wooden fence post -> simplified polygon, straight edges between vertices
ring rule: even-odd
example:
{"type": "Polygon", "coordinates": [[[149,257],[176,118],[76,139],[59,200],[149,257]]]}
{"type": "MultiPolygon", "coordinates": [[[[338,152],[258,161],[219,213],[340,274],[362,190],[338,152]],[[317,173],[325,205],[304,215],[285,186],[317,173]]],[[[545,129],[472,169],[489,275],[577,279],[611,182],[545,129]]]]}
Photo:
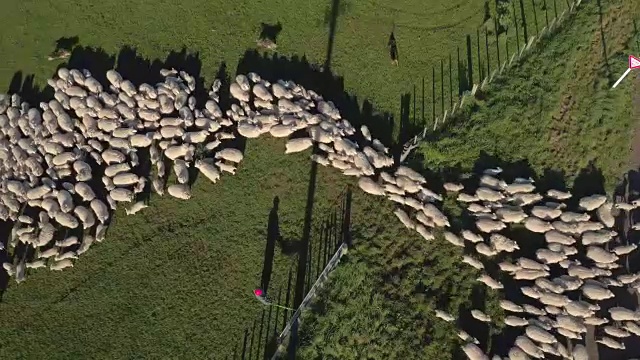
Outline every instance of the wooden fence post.
{"type": "Polygon", "coordinates": [[[434,123],[435,121],[436,114],[435,107],[435,68],[436,67],[432,66],[432,116],[434,123]]]}
{"type": "Polygon", "coordinates": [[[505,33],[505,40],[506,50],[506,54],[505,65],[509,60],[509,38],[508,34],[509,30],[509,27],[507,27],[505,33]]]}
{"type": "Polygon", "coordinates": [[[522,20],[523,26],[523,30],[525,45],[529,38],[528,33],[528,28],[526,20],[526,16],[524,6],[523,0],[519,0],[520,5],[520,9],[522,20]]]}
{"type": "Polygon", "coordinates": [[[462,93],[462,80],[461,73],[460,54],[460,49],[458,45],[457,50],[457,74],[459,89],[458,94],[458,98],[462,93]]]}
{"type": "Polygon", "coordinates": [[[472,53],[472,49],[471,36],[467,35],[467,70],[468,74],[467,79],[467,89],[464,90],[469,90],[471,85],[474,83],[473,80],[473,68],[472,53]]]}
{"type": "Polygon", "coordinates": [[[479,29],[477,29],[477,51],[478,71],[478,80],[476,81],[480,82],[483,77],[483,68],[481,63],[480,46],[480,38],[479,29]]]}
{"type": "Polygon", "coordinates": [[[416,114],[416,86],[414,83],[413,88],[413,121],[415,124],[416,114]]]}
{"type": "Polygon", "coordinates": [[[498,17],[494,18],[495,28],[496,47],[497,53],[497,58],[498,68],[499,68],[501,63],[500,58],[499,38],[498,29],[498,23],[497,18],[498,17]]]}
{"type": "Polygon", "coordinates": [[[452,79],[452,57],[450,52],[449,55],[449,78],[450,102],[450,109],[454,108],[453,107],[452,79]]]}
{"type": "Polygon", "coordinates": [[[491,73],[490,66],[490,57],[489,53],[488,36],[488,30],[489,29],[485,28],[485,49],[487,64],[487,77],[489,77],[491,73]]]}
{"type": "Polygon", "coordinates": [[[548,9],[547,4],[547,0],[542,0],[544,1],[543,3],[545,11],[545,16],[546,24],[547,30],[549,26],[548,9]]]}
{"type": "Polygon", "coordinates": [[[518,21],[515,8],[515,5],[512,1],[513,17],[515,25],[516,34],[517,48],[517,54],[521,53],[520,52],[519,36],[518,21]]]}
{"type": "Polygon", "coordinates": [[[444,90],[444,63],[442,58],[441,61],[441,96],[440,94],[441,100],[441,114],[444,114],[444,95],[445,97],[444,90]]]}
{"type": "Polygon", "coordinates": [[[531,0],[533,8],[534,14],[534,18],[536,31],[536,35],[539,35],[539,31],[537,18],[537,14],[535,0],[531,0]]]}
{"type": "Polygon", "coordinates": [[[426,123],[425,122],[425,84],[424,75],[422,78],[422,109],[421,114],[422,124],[426,123]]]}

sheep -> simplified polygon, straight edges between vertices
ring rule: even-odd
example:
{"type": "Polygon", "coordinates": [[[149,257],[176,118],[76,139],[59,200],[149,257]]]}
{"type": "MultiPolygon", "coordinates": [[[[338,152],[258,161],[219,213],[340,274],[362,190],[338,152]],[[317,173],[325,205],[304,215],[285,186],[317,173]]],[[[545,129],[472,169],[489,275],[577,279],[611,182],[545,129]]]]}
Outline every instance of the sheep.
{"type": "Polygon", "coordinates": [[[512,195],[517,194],[530,193],[535,190],[535,185],[534,185],[530,183],[514,183],[507,185],[504,189],[508,194],[512,195]]]}
{"type": "Polygon", "coordinates": [[[598,230],[594,231],[587,231],[582,234],[581,243],[586,246],[594,244],[605,244],[611,240],[617,233],[612,231],[604,230],[598,230]]]}
{"type": "Polygon", "coordinates": [[[471,195],[463,193],[459,193],[457,197],[457,200],[458,202],[469,203],[475,202],[481,200],[475,195],[471,195]]]}
{"type": "Polygon", "coordinates": [[[286,146],[285,154],[300,152],[305,150],[313,146],[313,142],[311,138],[305,137],[306,138],[302,138],[292,139],[287,141],[286,146]]]}
{"type": "Polygon", "coordinates": [[[559,190],[551,189],[549,190],[548,190],[546,194],[547,196],[556,200],[566,200],[572,197],[572,194],[569,192],[564,192],[559,190]]]}
{"type": "Polygon", "coordinates": [[[548,249],[537,249],[536,252],[536,258],[546,264],[551,264],[558,263],[563,260],[567,259],[567,255],[561,252],[555,251],[548,249]]]}
{"type": "Polygon", "coordinates": [[[462,191],[464,188],[463,184],[455,183],[448,182],[443,184],[443,188],[446,190],[444,191],[456,193],[462,191]]]}
{"type": "Polygon", "coordinates": [[[485,268],[484,267],[483,263],[473,257],[468,255],[464,255],[461,261],[469,265],[478,270],[482,270],[485,268]]]}
{"type": "Polygon", "coordinates": [[[424,239],[429,241],[435,239],[435,237],[424,225],[420,224],[416,224],[415,229],[424,239]]]}
{"type": "Polygon", "coordinates": [[[50,269],[56,271],[60,271],[68,267],[73,267],[73,262],[69,259],[60,259],[62,260],[58,260],[50,265],[50,269]]]}
{"type": "Polygon", "coordinates": [[[543,220],[552,220],[557,218],[561,216],[563,212],[559,209],[550,208],[546,206],[534,206],[531,210],[532,215],[533,215],[543,220]]]}
{"type": "Polygon", "coordinates": [[[112,181],[114,185],[119,186],[126,186],[135,184],[139,181],[139,177],[136,175],[130,172],[119,172],[118,174],[113,177],[112,181]]]}
{"type": "Polygon", "coordinates": [[[416,224],[409,216],[405,211],[399,208],[398,207],[395,211],[394,209],[394,214],[408,229],[414,229],[416,226],[416,224]]]}
{"type": "Polygon", "coordinates": [[[575,244],[576,240],[570,236],[564,234],[556,230],[552,230],[545,232],[544,236],[547,243],[552,244],[550,243],[555,243],[565,245],[571,245],[575,244]]]}
{"type": "Polygon", "coordinates": [[[520,335],[516,339],[514,344],[528,355],[534,358],[539,359],[544,359],[544,354],[541,349],[536,346],[528,337],[520,335]]]}
{"type": "Polygon", "coordinates": [[[519,193],[515,194],[510,198],[508,200],[515,203],[516,205],[523,206],[530,205],[536,203],[541,200],[542,200],[542,196],[540,194],[534,193],[519,193]]]}
{"type": "Polygon", "coordinates": [[[468,343],[464,345],[463,344],[462,349],[463,351],[469,360],[489,360],[489,357],[476,345],[472,343],[468,343]]]}
{"type": "Polygon", "coordinates": [[[614,296],[614,295],[610,290],[606,289],[594,284],[584,284],[581,288],[583,295],[592,300],[600,301],[601,300],[605,300],[610,298],[614,296]]]}
{"type": "Polygon", "coordinates": [[[504,208],[497,209],[496,213],[501,220],[506,223],[519,223],[523,221],[523,220],[527,218],[527,214],[519,208],[502,207],[504,208]]]}
{"type": "Polygon", "coordinates": [[[368,193],[373,195],[384,196],[385,194],[385,189],[379,184],[370,178],[368,177],[361,177],[358,181],[358,186],[364,191],[368,193]]]}
{"type": "Polygon", "coordinates": [[[508,252],[512,252],[516,250],[520,249],[519,245],[514,241],[504,236],[499,234],[493,233],[490,237],[490,241],[491,245],[496,251],[501,252],[503,251],[508,252]]]}
{"type": "Polygon", "coordinates": [[[617,341],[609,337],[604,336],[600,339],[597,339],[596,342],[604,345],[610,348],[615,349],[623,350],[626,348],[625,347],[624,343],[620,342],[617,341]]]}
{"type": "Polygon", "coordinates": [[[79,205],[74,208],[74,213],[77,217],[82,223],[83,225],[83,229],[86,229],[92,227],[95,223],[95,218],[93,213],[87,208],[83,206],[79,205]]]}
{"type": "Polygon", "coordinates": [[[632,252],[638,248],[639,247],[635,244],[632,244],[628,245],[624,245],[618,246],[613,249],[613,253],[619,256],[626,255],[632,252]]]}
{"type": "Polygon", "coordinates": [[[477,243],[482,242],[485,240],[481,236],[472,232],[468,230],[463,230],[461,233],[461,235],[464,239],[473,243],[477,243]]]}
{"type": "Polygon", "coordinates": [[[549,275],[549,272],[545,270],[520,269],[515,271],[514,275],[514,279],[519,280],[534,280],[541,277],[545,277],[549,275]]]}
{"type": "Polygon", "coordinates": [[[612,320],[617,321],[640,321],[640,312],[630,310],[626,308],[617,306],[619,307],[612,307],[607,310],[609,313],[612,320]]]}
{"type": "Polygon", "coordinates": [[[575,333],[586,333],[587,329],[582,320],[576,317],[565,315],[557,315],[556,318],[556,326],[569,330],[575,333]]]}
{"type": "Polygon", "coordinates": [[[448,219],[439,209],[432,204],[428,203],[423,205],[422,212],[427,216],[433,220],[437,227],[446,227],[450,226],[448,219]]]}
{"type": "Polygon", "coordinates": [[[640,336],[640,325],[634,322],[628,321],[623,324],[623,328],[629,332],[637,336],[640,336]]]}
{"type": "Polygon", "coordinates": [[[480,232],[489,233],[497,232],[505,228],[506,228],[506,226],[503,222],[486,219],[481,219],[477,221],[476,222],[476,226],[480,232]]]}
{"type": "Polygon", "coordinates": [[[504,323],[509,326],[514,327],[523,327],[528,325],[529,323],[526,319],[519,317],[509,315],[504,318],[504,323]]]}
{"type": "Polygon", "coordinates": [[[499,304],[502,309],[512,312],[523,312],[523,310],[521,306],[514,303],[508,300],[500,300],[499,304]]]}
{"type": "Polygon", "coordinates": [[[464,241],[459,237],[456,235],[448,231],[443,231],[443,235],[446,241],[447,241],[453,245],[460,247],[464,247],[464,241]]]}
{"type": "Polygon", "coordinates": [[[587,325],[599,326],[605,324],[609,322],[607,319],[600,318],[593,316],[589,316],[591,317],[584,318],[584,323],[587,325]]]}
{"type": "Polygon", "coordinates": [[[491,248],[491,247],[484,243],[479,243],[475,245],[476,252],[477,252],[487,257],[491,257],[497,254],[498,252],[491,248]]]}
{"type": "Polygon", "coordinates": [[[606,202],[598,208],[596,213],[599,220],[602,223],[608,228],[612,228],[615,224],[615,219],[612,213],[613,204],[610,202],[606,202]]]}
{"type": "Polygon", "coordinates": [[[201,160],[196,160],[195,164],[194,166],[211,181],[215,183],[219,180],[221,175],[219,171],[214,164],[213,159],[203,159],[201,160]]]}
{"type": "Polygon", "coordinates": [[[475,194],[477,198],[483,201],[496,202],[501,200],[504,199],[504,195],[503,195],[499,192],[485,187],[481,187],[477,189],[475,194]]]}
{"type": "Polygon", "coordinates": [[[124,188],[120,188],[116,187],[116,188],[110,191],[109,194],[114,201],[119,202],[130,202],[133,200],[134,196],[133,192],[131,190],[124,188]]]}
{"type": "Polygon", "coordinates": [[[218,159],[223,159],[223,160],[232,162],[237,163],[241,162],[244,156],[243,155],[241,151],[233,148],[226,148],[224,149],[219,151],[215,154],[215,158],[218,159]]]}
{"type": "Polygon", "coordinates": [[[441,310],[436,309],[435,312],[436,317],[437,317],[447,322],[451,322],[455,320],[455,317],[441,310]]]}
{"type": "Polygon", "coordinates": [[[494,290],[502,289],[504,288],[503,284],[496,280],[485,274],[482,274],[481,276],[476,279],[476,280],[481,282],[487,286],[494,290]]]}
{"type": "Polygon", "coordinates": [[[554,229],[554,227],[548,222],[539,219],[534,217],[529,217],[524,220],[524,224],[525,228],[535,233],[545,233],[549,231],[554,229]]]}
{"type": "Polygon", "coordinates": [[[513,360],[528,360],[529,356],[522,350],[518,347],[514,346],[509,349],[508,355],[508,359],[513,360]]]}
{"type": "Polygon", "coordinates": [[[580,199],[578,203],[579,207],[587,211],[591,211],[595,210],[601,206],[607,201],[607,197],[603,195],[593,194],[595,195],[586,196],[580,199]]]}
{"type": "Polygon", "coordinates": [[[586,256],[591,259],[597,262],[602,263],[612,263],[618,260],[618,256],[599,247],[595,246],[587,246],[586,256]]]}
{"type": "Polygon", "coordinates": [[[474,310],[471,310],[471,316],[478,320],[482,322],[488,323],[491,322],[491,318],[487,315],[481,311],[476,309],[472,309],[474,310]]]}
{"type": "Polygon", "coordinates": [[[129,208],[125,208],[125,211],[127,215],[133,215],[137,213],[143,209],[148,207],[149,206],[143,202],[145,201],[139,201],[135,203],[130,207],[129,208]]]}
{"type": "Polygon", "coordinates": [[[525,332],[528,337],[533,340],[541,343],[552,344],[556,343],[557,341],[554,336],[547,331],[539,327],[534,325],[526,326],[525,332]]]}
{"type": "Polygon", "coordinates": [[[190,199],[192,194],[191,195],[191,190],[189,186],[186,184],[173,184],[175,185],[171,185],[167,188],[167,192],[172,196],[179,199],[186,200],[190,199]]]}

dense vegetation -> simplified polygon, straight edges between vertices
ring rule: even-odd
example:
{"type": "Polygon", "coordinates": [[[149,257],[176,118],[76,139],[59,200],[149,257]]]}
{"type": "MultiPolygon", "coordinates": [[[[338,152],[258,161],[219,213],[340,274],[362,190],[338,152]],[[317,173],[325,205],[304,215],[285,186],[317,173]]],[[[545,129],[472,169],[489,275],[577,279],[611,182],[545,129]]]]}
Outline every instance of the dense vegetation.
{"type": "MultiPolygon", "coordinates": [[[[520,176],[532,175],[554,184],[565,182],[569,188],[584,168],[599,176],[588,178],[611,190],[631,164],[637,167],[637,160],[630,159],[629,153],[638,112],[633,113],[631,92],[638,87],[637,79],[629,78],[615,91],[608,90],[626,67],[628,50],[638,51],[632,20],[640,14],[640,4],[620,0],[602,1],[603,10],[599,9],[598,2],[585,0],[576,16],[564,24],[560,32],[520,65],[501,76],[465,112],[428,139],[413,162],[415,166],[423,165],[436,173],[460,175],[472,170],[475,166],[500,165],[509,171],[515,168],[520,176]],[[606,42],[606,62],[602,46],[602,32],[606,42]]],[[[467,319],[468,306],[484,309],[493,316],[500,318],[500,309],[495,306],[496,292],[478,288],[472,270],[458,261],[459,251],[444,241],[426,243],[406,235],[404,230],[391,224],[383,224],[378,231],[386,236],[364,236],[335,272],[311,311],[305,314],[297,358],[304,359],[446,359],[459,357],[455,326],[434,318],[433,309],[439,307],[460,314],[465,330],[473,326],[467,319]]],[[[470,335],[479,336],[481,342],[487,341],[487,327],[474,328],[470,335]]],[[[447,202],[451,215],[459,212],[451,202],[447,202]]],[[[493,328],[488,331],[495,334],[500,330],[493,328]]]]}

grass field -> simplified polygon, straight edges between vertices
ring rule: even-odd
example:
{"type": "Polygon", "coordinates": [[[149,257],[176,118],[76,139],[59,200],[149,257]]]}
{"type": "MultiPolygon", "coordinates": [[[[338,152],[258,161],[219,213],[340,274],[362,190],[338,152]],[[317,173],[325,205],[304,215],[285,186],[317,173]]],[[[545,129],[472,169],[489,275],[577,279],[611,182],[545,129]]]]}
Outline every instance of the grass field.
{"type": "MultiPolygon", "coordinates": [[[[83,358],[221,358],[229,354],[260,310],[250,291],[260,282],[268,217],[274,196],[280,196],[280,228],[283,238],[294,241],[301,237],[310,165],[307,154],[283,156],[283,141],[262,139],[247,144],[245,161],[236,177],[227,177],[214,187],[201,179],[195,183],[193,200],[182,202],[155,197],[150,208],[137,217],[125,217],[120,211],[106,241],[83,256],[72,270],[59,273],[40,271],[30,272],[28,281],[20,286],[11,283],[0,305],[0,354],[3,358],[56,359],[83,358]]],[[[6,90],[18,70],[25,76],[35,74],[35,83],[42,85],[60,63],[45,60],[59,38],[78,36],[80,46],[97,48],[114,57],[123,46],[132,46],[140,57],[164,59],[170,51],[186,50],[197,53],[202,75],[209,84],[223,61],[231,75],[247,49],[254,49],[261,22],[283,24],[277,39],[280,56],[306,55],[310,62],[325,63],[333,2],[257,1],[215,3],[202,1],[177,2],[108,1],[80,3],[65,0],[43,2],[10,0],[2,4],[0,46],[4,61],[0,67],[0,90],[6,90]]],[[[477,1],[407,1],[340,2],[331,61],[331,69],[344,78],[346,91],[372,102],[376,110],[397,113],[400,95],[434,63],[434,54],[453,50],[451,39],[459,39],[482,23],[482,3],[477,1]],[[391,67],[385,44],[395,21],[402,66],[391,67]]],[[[377,215],[380,201],[357,193],[354,198],[354,221],[359,239],[402,236],[420,245],[418,238],[399,231],[389,208],[377,215]]],[[[348,180],[329,170],[319,169],[314,212],[318,213],[332,202],[344,188],[348,180]]],[[[283,287],[285,275],[296,256],[287,256],[277,248],[270,288],[283,287]]]]}

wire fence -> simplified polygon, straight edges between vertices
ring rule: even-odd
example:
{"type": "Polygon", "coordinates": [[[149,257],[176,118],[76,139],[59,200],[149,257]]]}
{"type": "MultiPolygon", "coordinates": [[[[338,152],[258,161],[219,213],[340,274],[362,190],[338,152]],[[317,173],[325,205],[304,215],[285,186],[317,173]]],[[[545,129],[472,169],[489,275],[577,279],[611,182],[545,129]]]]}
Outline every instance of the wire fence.
{"type": "Polygon", "coordinates": [[[536,44],[555,33],[561,23],[574,13],[583,0],[496,0],[493,10],[486,2],[485,13],[485,23],[478,28],[474,34],[467,34],[463,44],[457,47],[456,53],[451,53],[440,59],[439,66],[434,65],[431,70],[431,99],[425,98],[425,86],[429,79],[422,78],[422,89],[413,86],[413,116],[414,122],[421,120],[424,128],[408,142],[415,143],[426,136],[428,131],[435,130],[453,116],[470,100],[466,98],[475,96],[478,89],[483,89],[508,68],[523,60],[536,44]],[[421,91],[422,108],[416,108],[417,91],[421,91]]]}
{"type": "Polygon", "coordinates": [[[258,317],[251,324],[245,328],[240,341],[234,345],[233,352],[229,358],[247,360],[269,359],[275,356],[281,344],[286,338],[299,315],[309,303],[321,283],[335,266],[351,241],[350,230],[351,190],[346,188],[324,212],[313,221],[312,232],[309,240],[306,269],[305,274],[295,274],[299,264],[291,264],[288,273],[287,288],[278,288],[271,300],[280,306],[265,306],[258,317]],[[296,276],[305,276],[303,292],[305,296],[301,304],[295,311],[291,310],[294,300],[296,276]]]}

